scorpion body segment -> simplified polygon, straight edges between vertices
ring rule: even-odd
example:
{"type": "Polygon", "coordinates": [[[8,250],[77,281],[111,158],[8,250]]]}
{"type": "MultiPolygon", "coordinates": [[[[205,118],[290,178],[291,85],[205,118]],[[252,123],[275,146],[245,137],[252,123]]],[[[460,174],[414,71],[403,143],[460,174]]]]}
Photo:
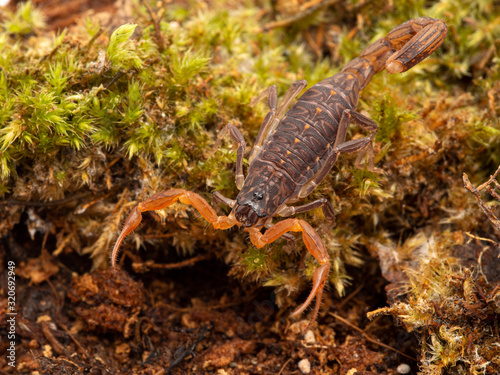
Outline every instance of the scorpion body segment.
{"type": "Polygon", "coordinates": [[[374,121],[356,111],[359,93],[370,81],[374,74],[386,69],[392,74],[406,71],[433,53],[443,42],[447,33],[447,26],[443,21],[425,17],[406,21],[366,48],[360,55],[345,66],[341,72],[312,86],[286,111],[289,105],[307,84],[304,80],[293,83],[278,107],[277,89],[273,85],[267,92],[269,109],[249,158],[250,163],[246,179],[243,174],[243,156],[245,149],[245,141],[239,130],[229,123],[218,136],[216,146],[227,132],[238,145],[236,168],[236,185],[240,191],[235,201],[214,192],[214,198],[233,208],[228,216],[218,216],[214,209],[200,195],[181,189],[175,189],[155,194],[135,207],[127,219],[114,247],[111,259],[114,268],[120,245],[128,234],[138,226],[142,219],[142,212],[165,208],[177,201],[192,205],[216,229],[226,229],[235,225],[241,226],[249,233],[251,241],[258,249],[291,232],[301,232],[307,250],[320,264],[313,276],[313,287],[307,299],[291,316],[300,315],[316,297],[315,306],[309,326],[314,321],[319,311],[323,290],[328,278],[330,264],[328,253],[317,232],[305,221],[293,218],[289,218],[272,225],[271,221],[274,216],[287,217],[316,208],[322,207],[327,218],[334,222],[335,216],[331,204],[325,199],[320,199],[301,206],[287,206],[312,192],[326,176],[341,153],[363,151],[358,157],[357,163],[365,153],[369,153],[369,167],[374,170],[372,141],[379,127],[374,121]],[[346,141],[346,135],[351,121],[370,133],[367,137],[346,141]],[[266,232],[260,232],[265,225],[266,232]]]}

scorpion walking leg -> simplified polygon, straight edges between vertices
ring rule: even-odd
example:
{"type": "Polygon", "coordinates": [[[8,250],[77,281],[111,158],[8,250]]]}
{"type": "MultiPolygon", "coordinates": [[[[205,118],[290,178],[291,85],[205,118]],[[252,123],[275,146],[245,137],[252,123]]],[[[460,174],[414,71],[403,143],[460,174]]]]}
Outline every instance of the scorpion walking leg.
{"type": "Polygon", "coordinates": [[[372,142],[373,135],[369,137],[361,138],[356,140],[345,142],[347,131],[351,122],[351,120],[362,128],[369,131],[373,134],[378,130],[378,125],[372,120],[352,110],[345,110],[342,114],[339,124],[338,132],[334,147],[321,169],[314,175],[312,179],[305,184],[299,194],[298,198],[303,198],[310,194],[321,183],[337,160],[340,153],[343,152],[353,152],[361,150],[367,146],[372,142]]]}
{"type": "Polygon", "coordinates": [[[293,218],[284,220],[276,224],[270,228],[263,234],[256,228],[245,228],[250,234],[250,241],[258,248],[260,248],[275,241],[287,232],[302,232],[303,240],[309,253],[317,259],[321,266],[315,270],[313,277],[313,287],[306,301],[291,314],[292,318],[298,316],[311,304],[312,300],[316,297],[315,307],[309,324],[304,331],[308,330],[317,317],[321,303],[321,299],[326,282],[327,282],[330,265],[328,254],[324,245],[316,231],[305,221],[293,218]]]}
{"type": "Polygon", "coordinates": [[[335,225],[335,214],[333,208],[331,204],[328,200],[324,198],[320,198],[312,202],[299,206],[284,206],[281,210],[277,212],[277,216],[278,215],[282,217],[287,217],[292,216],[295,214],[306,212],[317,208],[321,207],[326,218],[335,225]]]}
{"type": "Polygon", "coordinates": [[[371,171],[376,171],[380,173],[383,172],[375,167],[374,158],[373,141],[377,132],[379,128],[377,123],[371,119],[363,115],[356,111],[351,111],[351,116],[352,121],[363,129],[367,130],[371,133],[369,137],[370,141],[367,146],[363,149],[361,151],[358,155],[355,162],[355,166],[359,168],[361,167],[361,162],[365,155],[368,155],[368,169],[371,171]]]}
{"type": "Polygon", "coordinates": [[[371,141],[371,137],[362,138],[345,142],[334,148],[320,171],[308,182],[304,185],[299,194],[299,198],[305,197],[311,193],[327,175],[331,168],[335,163],[340,153],[351,152],[355,152],[361,150],[367,146],[371,141]]]}
{"type": "Polygon", "coordinates": [[[281,101],[277,110],[277,117],[280,118],[284,115],[291,103],[297,96],[307,85],[307,80],[298,80],[291,84],[288,90],[281,101]]]}
{"type": "Polygon", "coordinates": [[[371,141],[366,146],[358,155],[355,162],[355,166],[359,168],[361,165],[361,161],[366,154],[368,154],[368,166],[369,170],[375,170],[374,161],[373,140],[379,128],[378,124],[371,119],[354,110],[345,110],[342,115],[336,141],[334,147],[344,143],[348,128],[351,122],[357,125],[361,128],[371,133],[369,137],[371,141]]]}
{"type": "Polygon", "coordinates": [[[287,92],[278,106],[277,90],[275,85],[271,86],[268,91],[268,103],[270,110],[266,116],[260,130],[249,158],[249,163],[253,160],[260,150],[265,140],[269,134],[271,134],[278,124],[281,118],[288,108],[293,99],[301,92],[303,88],[307,86],[307,81],[303,80],[299,80],[291,84],[287,92]]]}
{"type": "Polygon", "coordinates": [[[235,205],[236,201],[226,197],[219,192],[214,192],[212,195],[214,201],[216,201],[220,203],[222,203],[232,208],[235,205]]]}
{"type": "Polygon", "coordinates": [[[209,223],[213,224],[215,229],[227,229],[238,223],[233,216],[218,216],[215,210],[209,205],[207,201],[197,194],[188,191],[183,189],[174,189],[158,193],[139,203],[132,211],[126,220],[122,230],[114,246],[111,257],[112,268],[116,267],[116,261],[119,249],[124,239],[139,225],[142,220],[142,212],[163,209],[178,201],[182,203],[192,205],[209,223]]]}
{"type": "Polygon", "coordinates": [[[244,138],[239,129],[229,123],[219,132],[217,139],[211,153],[215,152],[224,136],[229,132],[230,137],[233,141],[237,142],[238,146],[237,154],[236,167],[236,186],[240,191],[243,186],[244,181],[243,168],[243,160],[245,149],[246,143],[244,138]]]}
{"type": "Polygon", "coordinates": [[[263,95],[267,94],[268,98],[268,105],[270,109],[266,116],[260,129],[257,137],[249,157],[249,161],[250,163],[259,152],[266,137],[275,120],[277,110],[278,102],[277,89],[275,85],[272,85],[265,91],[249,104],[253,105],[260,100],[263,95]]]}

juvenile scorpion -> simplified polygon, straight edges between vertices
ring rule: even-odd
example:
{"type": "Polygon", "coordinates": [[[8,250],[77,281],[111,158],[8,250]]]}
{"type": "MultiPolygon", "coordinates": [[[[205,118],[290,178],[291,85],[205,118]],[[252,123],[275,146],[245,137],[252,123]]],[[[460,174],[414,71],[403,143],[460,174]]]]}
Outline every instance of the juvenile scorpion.
{"type": "Polygon", "coordinates": [[[129,215],[113,249],[111,257],[112,267],[116,266],[117,255],[122,242],[142,221],[142,212],[163,209],[178,201],[192,206],[216,229],[227,229],[237,225],[249,233],[251,243],[259,249],[283,236],[290,236],[289,232],[301,232],[307,250],[320,264],[314,273],[312,290],[304,303],[292,313],[291,318],[300,315],[316,297],[315,306],[307,330],[316,319],[320,308],[323,291],[328,278],[330,263],[328,253],[318,234],[305,220],[289,218],[272,225],[272,218],[276,216],[287,217],[321,207],[327,219],[334,223],[335,217],[332,205],[324,198],[299,206],[288,206],[310,194],[326,176],[341,154],[362,151],[359,155],[368,153],[369,168],[374,169],[373,156],[373,142],[378,126],[374,121],[356,111],[359,93],[370,81],[375,74],[385,69],[391,73],[399,73],[408,70],[433,53],[443,42],[447,34],[447,26],[444,21],[427,17],[410,20],[396,27],[385,36],[370,45],[356,58],[349,62],[340,72],[312,86],[285,112],[289,105],[307,85],[306,80],[299,80],[291,85],[279,106],[276,86],[271,86],[266,93],[269,108],[249,157],[249,166],[246,179],[243,173],[243,159],[245,148],[245,138],[233,124],[227,124],[219,134],[216,146],[227,132],[238,145],[236,165],[236,186],[240,191],[235,201],[216,192],[212,195],[214,199],[230,206],[232,210],[228,216],[221,216],[198,194],[182,189],[173,189],[158,193],[139,203],[129,215]],[[346,141],[346,135],[351,122],[368,132],[367,137],[346,141]]]}

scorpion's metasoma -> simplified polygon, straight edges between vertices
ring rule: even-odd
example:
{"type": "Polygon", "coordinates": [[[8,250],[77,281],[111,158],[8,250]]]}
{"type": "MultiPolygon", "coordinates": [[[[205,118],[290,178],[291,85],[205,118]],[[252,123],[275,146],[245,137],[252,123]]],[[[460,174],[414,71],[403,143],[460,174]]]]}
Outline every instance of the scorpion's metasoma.
{"type": "Polygon", "coordinates": [[[193,206],[216,229],[226,229],[240,225],[249,233],[252,244],[259,248],[271,243],[289,232],[301,232],[308,251],[321,264],[314,273],[312,290],[305,302],[290,315],[295,317],[302,313],[316,296],[315,306],[309,325],[313,323],[319,311],[323,291],[328,278],[330,263],[327,251],[316,231],[304,220],[289,218],[272,225],[272,218],[276,216],[287,217],[313,209],[322,207],[327,218],[334,222],[334,212],[330,203],[323,198],[301,206],[288,206],[311,193],[325,177],[341,153],[359,151],[368,152],[370,168],[374,169],[372,141],[379,127],[374,121],[356,111],[359,93],[370,81],[373,75],[385,69],[392,73],[398,73],[406,71],[433,53],[443,42],[447,34],[447,27],[444,21],[425,17],[410,20],[396,27],[385,36],[366,48],[359,57],[347,64],[341,72],[318,83],[309,89],[285,112],[290,104],[307,84],[303,79],[292,84],[279,106],[276,87],[272,86],[266,93],[270,110],[264,121],[250,155],[247,178],[243,174],[244,137],[235,126],[228,124],[219,135],[218,140],[227,132],[238,145],[236,169],[236,186],[240,191],[235,201],[227,198],[216,192],[213,197],[233,208],[229,216],[218,216],[215,210],[199,195],[183,189],[174,189],[158,193],[139,203],[129,215],[114,247],[111,258],[114,268],[120,246],[126,236],[138,226],[142,219],[142,212],[162,209],[178,201],[193,206]],[[345,141],[347,131],[351,121],[370,133],[368,137],[345,141]],[[268,228],[262,233],[262,227],[268,228]]]}

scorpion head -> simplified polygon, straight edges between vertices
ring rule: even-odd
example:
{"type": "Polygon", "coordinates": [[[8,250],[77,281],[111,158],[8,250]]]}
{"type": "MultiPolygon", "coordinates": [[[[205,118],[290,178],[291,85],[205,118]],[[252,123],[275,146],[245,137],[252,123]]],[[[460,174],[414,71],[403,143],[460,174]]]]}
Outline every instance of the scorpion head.
{"type": "Polygon", "coordinates": [[[256,161],[250,166],[248,174],[243,187],[238,195],[233,210],[235,218],[245,227],[262,227],[288,199],[292,191],[289,188],[290,184],[289,181],[282,173],[278,172],[268,164],[256,161]]]}
{"type": "Polygon", "coordinates": [[[265,203],[263,202],[264,196],[263,191],[254,191],[251,199],[246,199],[241,196],[241,192],[238,198],[236,204],[233,209],[234,214],[236,219],[241,222],[243,226],[247,227],[258,226],[263,226],[267,220],[271,216],[266,213],[265,208],[265,203]]]}

